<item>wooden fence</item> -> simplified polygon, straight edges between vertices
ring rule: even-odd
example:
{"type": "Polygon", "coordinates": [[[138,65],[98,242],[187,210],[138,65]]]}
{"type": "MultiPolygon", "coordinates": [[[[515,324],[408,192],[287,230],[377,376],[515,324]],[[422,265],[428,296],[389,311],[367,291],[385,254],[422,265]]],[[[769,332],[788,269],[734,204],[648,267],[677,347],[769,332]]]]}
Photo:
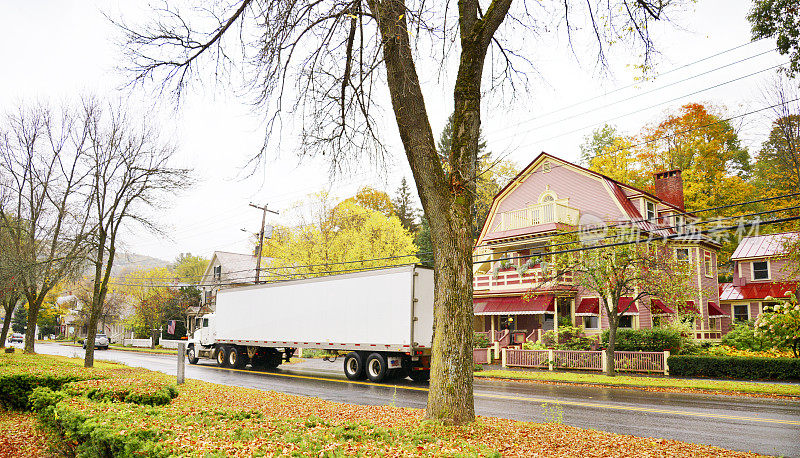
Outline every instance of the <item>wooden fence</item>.
{"type": "Polygon", "coordinates": [[[473,360],[475,364],[490,364],[492,361],[491,352],[492,354],[492,347],[488,348],[477,348],[473,350],[473,360]]]}
{"type": "MultiPolygon", "coordinates": [[[[502,349],[502,367],[520,367],[558,369],[573,369],[605,371],[606,351],[535,350],[502,349]]],[[[669,369],[667,362],[669,351],[659,352],[631,352],[617,351],[614,356],[616,371],[641,372],[658,372],[668,375],[669,369]]]]}

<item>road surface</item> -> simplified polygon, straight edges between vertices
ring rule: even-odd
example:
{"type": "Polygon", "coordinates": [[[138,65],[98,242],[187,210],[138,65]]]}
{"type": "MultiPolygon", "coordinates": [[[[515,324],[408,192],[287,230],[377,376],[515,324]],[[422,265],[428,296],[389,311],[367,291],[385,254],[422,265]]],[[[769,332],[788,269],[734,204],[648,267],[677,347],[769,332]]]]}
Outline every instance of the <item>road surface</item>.
{"type": "MultiPolygon", "coordinates": [[[[538,422],[552,420],[553,412],[562,411],[563,424],[643,437],[665,438],[773,455],[800,457],[800,401],[702,394],[650,392],[626,389],[495,381],[476,379],[474,388],[476,413],[480,415],[538,422]]],[[[407,380],[388,384],[349,381],[344,377],[340,358],[334,364],[317,359],[284,365],[274,371],[235,370],[219,368],[209,360],[203,360],[196,366],[186,364],[186,377],[227,385],[304,395],[340,402],[373,405],[393,404],[398,406],[425,408],[428,386],[407,380]]],[[[95,359],[109,360],[172,374],[176,371],[176,356],[109,350],[95,352],[95,359]]],[[[83,357],[83,350],[79,347],[37,343],[36,350],[41,353],[83,357]]]]}

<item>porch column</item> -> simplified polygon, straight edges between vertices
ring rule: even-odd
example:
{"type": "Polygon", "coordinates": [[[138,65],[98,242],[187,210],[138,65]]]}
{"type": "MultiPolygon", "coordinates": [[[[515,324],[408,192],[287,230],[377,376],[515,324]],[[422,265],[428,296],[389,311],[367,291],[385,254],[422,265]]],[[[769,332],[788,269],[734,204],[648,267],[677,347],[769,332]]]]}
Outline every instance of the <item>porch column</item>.
{"type": "Polygon", "coordinates": [[[556,305],[554,315],[554,330],[557,336],[558,332],[558,317],[559,319],[558,312],[558,303],[556,299],[556,305]]]}
{"type": "Polygon", "coordinates": [[[491,331],[490,342],[494,340],[495,330],[495,315],[489,315],[490,321],[490,329],[491,331]]]}

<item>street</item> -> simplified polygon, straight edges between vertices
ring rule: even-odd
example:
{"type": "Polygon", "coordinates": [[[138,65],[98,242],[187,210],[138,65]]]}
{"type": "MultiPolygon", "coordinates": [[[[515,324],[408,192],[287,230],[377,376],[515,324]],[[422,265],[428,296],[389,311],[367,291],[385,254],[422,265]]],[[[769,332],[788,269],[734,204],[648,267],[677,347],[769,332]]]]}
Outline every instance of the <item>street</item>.
{"type": "MultiPolygon", "coordinates": [[[[800,402],[777,399],[702,394],[653,392],[625,389],[482,380],[476,378],[474,387],[476,413],[480,415],[538,422],[551,420],[562,412],[563,424],[643,437],[664,438],[772,455],[800,456],[800,402]]],[[[418,384],[408,380],[387,384],[348,381],[343,375],[341,358],[334,363],[314,359],[281,366],[278,370],[262,372],[219,368],[209,360],[202,360],[197,366],[186,364],[186,377],[222,384],[315,397],[338,402],[374,405],[392,404],[403,407],[426,408],[427,384],[418,384]]],[[[175,356],[108,350],[95,352],[95,359],[110,360],[171,374],[176,372],[175,356]]],[[[37,353],[81,357],[84,351],[79,347],[37,343],[37,353]]]]}

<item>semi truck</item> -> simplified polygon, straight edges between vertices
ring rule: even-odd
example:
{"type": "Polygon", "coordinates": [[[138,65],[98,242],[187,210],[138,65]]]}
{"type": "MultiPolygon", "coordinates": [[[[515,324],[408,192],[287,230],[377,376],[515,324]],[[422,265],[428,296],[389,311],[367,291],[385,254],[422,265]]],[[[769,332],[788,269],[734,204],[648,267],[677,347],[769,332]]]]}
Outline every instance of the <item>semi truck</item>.
{"type": "Polygon", "coordinates": [[[305,279],[284,281],[223,289],[217,293],[215,312],[202,317],[199,327],[187,344],[187,356],[189,364],[197,364],[200,358],[213,359],[220,367],[266,369],[274,369],[291,358],[298,348],[326,350],[338,356],[342,354],[344,373],[349,380],[368,379],[373,382],[409,377],[417,382],[429,379],[433,324],[434,282],[433,270],[422,265],[407,265],[305,279]]]}

